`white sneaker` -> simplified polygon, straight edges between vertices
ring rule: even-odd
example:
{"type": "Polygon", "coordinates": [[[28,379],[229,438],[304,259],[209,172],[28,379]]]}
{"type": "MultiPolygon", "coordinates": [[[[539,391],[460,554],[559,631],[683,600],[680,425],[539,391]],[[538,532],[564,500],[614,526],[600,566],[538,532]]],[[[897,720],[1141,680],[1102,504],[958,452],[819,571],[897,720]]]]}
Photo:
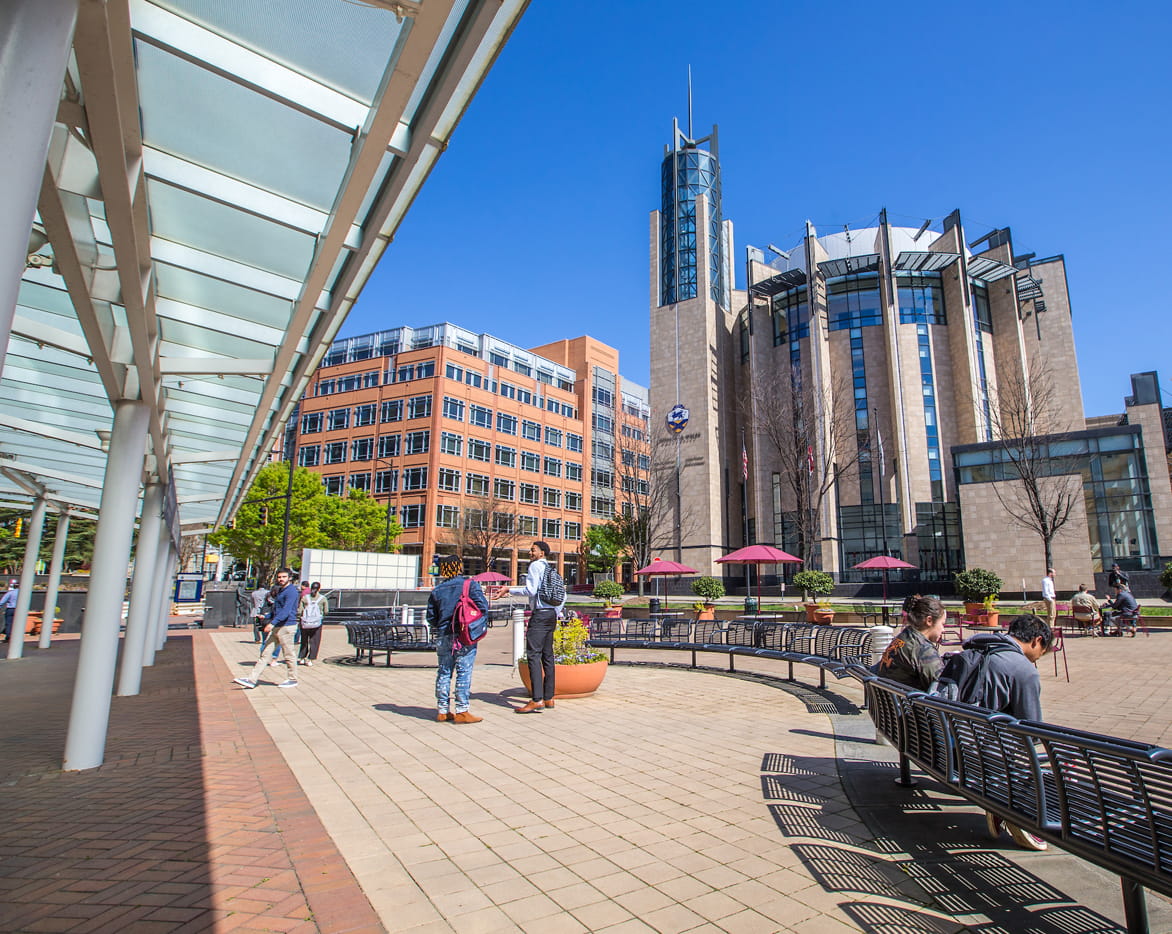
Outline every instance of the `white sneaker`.
{"type": "Polygon", "coordinates": [[[1032,851],[1045,851],[1049,848],[1047,841],[1021,828],[1010,825],[1006,825],[1010,830],[1010,834],[1015,843],[1024,849],[1032,851]]]}
{"type": "Polygon", "coordinates": [[[271,660],[269,664],[269,667],[280,667],[281,663],[275,660],[271,660]]]}
{"type": "Polygon", "coordinates": [[[313,661],[308,659],[303,662],[304,665],[312,667],[313,665],[313,661]]]}
{"type": "Polygon", "coordinates": [[[298,686],[298,681],[292,679],[288,679],[278,685],[278,687],[283,688],[290,688],[298,686]]]}
{"type": "Polygon", "coordinates": [[[241,677],[242,678],[235,678],[234,683],[238,684],[247,689],[251,689],[257,687],[257,682],[250,679],[241,677]]]}

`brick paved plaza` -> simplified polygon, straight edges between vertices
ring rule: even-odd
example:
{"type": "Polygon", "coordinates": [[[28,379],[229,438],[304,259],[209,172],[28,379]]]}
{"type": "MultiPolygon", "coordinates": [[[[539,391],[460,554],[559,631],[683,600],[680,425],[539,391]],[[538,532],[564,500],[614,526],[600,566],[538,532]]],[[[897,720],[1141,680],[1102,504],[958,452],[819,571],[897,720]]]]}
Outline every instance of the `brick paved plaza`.
{"type": "MultiPolygon", "coordinates": [[[[0,662],[6,820],[0,830],[0,930],[11,931],[576,932],[793,932],[1115,931],[1123,920],[1117,879],[1059,851],[1035,855],[987,838],[981,813],[924,781],[911,793],[895,787],[891,749],[875,745],[854,681],[833,682],[825,695],[806,685],[648,665],[614,666],[599,694],[528,718],[510,713],[522,690],[509,664],[510,631],[493,630],[481,651],[473,683],[474,709],[485,722],[466,726],[434,723],[432,657],[397,655],[392,669],[353,664],[342,631],[327,629],[322,658],[292,691],[265,684],[249,693],[229,682],[256,658],[250,636],[241,630],[175,632],[136,698],[115,698],[106,764],[95,772],[58,772],[78,642],[71,636],[20,661],[0,662]]],[[[1143,740],[1172,743],[1165,669],[1172,655],[1172,633],[1156,632],[1150,638],[1069,640],[1070,684],[1042,659],[1043,701],[1048,720],[1143,740]]],[[[1149,895],[1153,931],[1172,931],[1172,905],[1149,895]]]]}

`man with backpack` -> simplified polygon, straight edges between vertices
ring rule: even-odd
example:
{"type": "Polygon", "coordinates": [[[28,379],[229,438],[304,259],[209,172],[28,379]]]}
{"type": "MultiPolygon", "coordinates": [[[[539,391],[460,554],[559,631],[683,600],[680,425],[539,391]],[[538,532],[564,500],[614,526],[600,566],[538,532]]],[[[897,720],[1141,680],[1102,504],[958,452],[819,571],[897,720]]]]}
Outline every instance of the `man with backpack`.
{"type": "Polygon", "coordinates": [[[297,665],[312,666],[318,656],[321,634],[321,629],[325,614],[328,612],[328,601],[325,595],[321,593],[321,582],[314,582],[300,598],[299,615],[300,647],[297,665]]]}
{"type": "Polygon", "coordinates": [[[487,630],[488,603],[478,582],[464,576],[461,557],[454,555],[444,555],[438,559],[437,568],[442,581],[433,588],[427,604],[426,617],[429,626],[436,633],[438,664],[436,683],[437,721],[467,724],[480,722],[484,719],[469,713],[471,678],[479,640],[487,630]],[[455,677],[455,697],[454,712],[450,712],[453,672],[455,677]],[[479,610],[479,621],[475,617],[475,610],[479,610]]]}
{"type": "MultiPolygon", "coordinates": [[[[1011,619],[1007,633],[984,633],[974,636],[965,643],[964,650],[950,657],[941,672],[936,693],[948,698],[1009,715],[1020,720],[1042,720],[1040,677],[1035,665],[1052,645],[1053,633],[1046,621],[1032,613],[1011,619]]],[[[997,839],[1004,828],[1022,848],[1039,851],[1047,849],[1046,841],[987,812],[987,826],[992,837],[997,839]]]]}
{"type": "Polygon", "coordinates": [[[551,548],[545,541],[535,541],[529,550],[530,561],[524,587],[508,588],[511,595],[523,595],[528,597],[531,611],[526,634],[526,651],[531,683],[531,701],[513,711],[519,714],[527,714],[555,708],[555,665],[553,651],[554,630],[565,601],[564,581],[548,560],[551,548]]]}

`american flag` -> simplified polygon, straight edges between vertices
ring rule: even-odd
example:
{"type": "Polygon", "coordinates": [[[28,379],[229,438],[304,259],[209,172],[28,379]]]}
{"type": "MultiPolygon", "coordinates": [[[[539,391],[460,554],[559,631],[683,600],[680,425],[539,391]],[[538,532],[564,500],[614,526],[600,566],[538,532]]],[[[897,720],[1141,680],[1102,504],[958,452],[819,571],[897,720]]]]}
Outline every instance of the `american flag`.
{"type": "Polygon", "coordinates": [[[808,471],[811,475],[814,473],[815,465],[814,455],[812,445],[808,445],[807,454],[807,461],[808,471]]]}
{"type": "Polygon", "coordinates": [[[876,425],[876,431],[878,452],[879,468],[880,475],[882,478],[885,474],[885,455],[882,436],[878,425],[876,425]]]}
{"type": "Polygon", "coordinates": [[[742,476],[744,481],[748,480],[749,464],[747,450],[743,439],[742,446],[742,476]]]}

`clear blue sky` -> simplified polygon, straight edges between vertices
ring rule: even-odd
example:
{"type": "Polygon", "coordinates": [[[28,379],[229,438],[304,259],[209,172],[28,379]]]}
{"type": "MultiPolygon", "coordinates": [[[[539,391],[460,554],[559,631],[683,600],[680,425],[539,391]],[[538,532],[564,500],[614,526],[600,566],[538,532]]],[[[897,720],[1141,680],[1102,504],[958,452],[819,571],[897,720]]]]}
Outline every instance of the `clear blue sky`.
{"type": "Polygon", "coordinates": [[[645,385],[648,380],[648,213],[659,206],[659,166],[674,116],[686,121],[686,70],[693,67],[695,133],[719,123],[725,216],[734,222],[737,287],[743,286],[743,246],[796,243],[807,217],[824,233],[871,224],[884,206],[893,222],[914,226],[959,207],[970,241],[993,227],[1011,226],[1017,253],[1065,254],[1087,415],[1121,411],[1131,372],[1163,369],[1166,404],[1172,405],[1168,279],[1172,60],[1167,47],[1172,5],[1144,1],[1115,5],[1034,0],[1027,4],[749,2],[629,1],[605,7],[535,0],[475,99],[341,333],[345,336],[398,326],[449,321],[526,346],[587,333],[620,349],[623,375],[645,385]]]}

